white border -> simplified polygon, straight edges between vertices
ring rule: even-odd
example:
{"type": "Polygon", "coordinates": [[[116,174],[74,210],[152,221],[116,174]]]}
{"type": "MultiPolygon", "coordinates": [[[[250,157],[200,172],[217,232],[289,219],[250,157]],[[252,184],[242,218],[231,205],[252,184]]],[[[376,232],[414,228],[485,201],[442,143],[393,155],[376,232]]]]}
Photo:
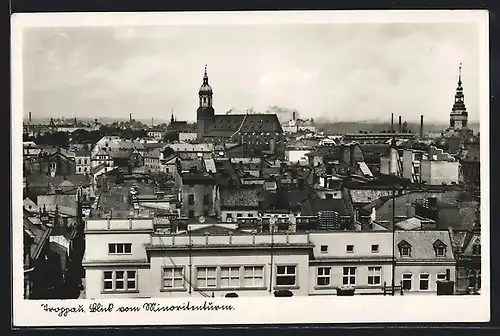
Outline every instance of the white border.
{"type": "MultiPolygon", "coordinates": [[[[354,23],[477,23],[480,28],[480,84],[481,178],[482,201],[481,206],[483,251],[489,251],[489,79],[489,17],[487,11],[434,10],[430,11],[316,11],[265,12],[141,13],[77,13],[13,14],[12,19],[12,85],[12,152],[13,256],[13,324],[17,327],[25,326],[104,325],[152,325],[306,323],[433,322],[487,322],[490,318],[490,254],[484,253],[482,257],[482,294],[477,296],[398,296],[394,297],[364,296],[346,297],[326,296],[283,298],[265,298],[211,299],[214,303],[235,305],[236,310],[221,312],[204,311],[200,312],[134,313],[70,314],[66,317],[58,317],[57,314],[44,312],[40,303],[51,303],[67,307],[98,302],[105,304],[107,300],[23,301],[22,231],[20,223],[22,216],[22,169],[22,128],[23,113],[22,56],[22,28],[31,27],[134,25],[197,24],[275,24],[354,23]],[[381,302],[384,308],[380,309],[381,302]]],[[[162,304],[183,304],[187,299],[149,299],[113,300],[114,305],[138,305],[153,301],[162,304]]],[[[189,298],[191,304],[203,303],[203,298],[189,298]]]]}

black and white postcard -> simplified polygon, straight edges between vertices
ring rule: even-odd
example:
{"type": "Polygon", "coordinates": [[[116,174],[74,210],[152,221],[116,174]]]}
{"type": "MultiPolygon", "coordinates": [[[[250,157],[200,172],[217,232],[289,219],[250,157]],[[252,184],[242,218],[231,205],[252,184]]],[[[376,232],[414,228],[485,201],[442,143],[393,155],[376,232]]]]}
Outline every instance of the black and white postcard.
{"type": "Polygon", "coordinates": [[[12,18],[12,219],[14,326],[91,326],[413,322],[485,322],[490,320],[489,189],[489,60],[487,11],[278,11],[274,12],[82,13],[15,14],[12,18]]]}

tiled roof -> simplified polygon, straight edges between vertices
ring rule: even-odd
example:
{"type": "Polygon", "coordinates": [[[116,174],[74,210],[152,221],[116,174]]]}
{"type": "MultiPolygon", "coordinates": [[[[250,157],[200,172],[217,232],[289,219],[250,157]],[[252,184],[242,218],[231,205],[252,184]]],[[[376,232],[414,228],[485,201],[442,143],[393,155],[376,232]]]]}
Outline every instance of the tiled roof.
{"type": "Polygon", "coordinates": [[[37,259],[40,253],[43,246],[48,239],[50,235],[52,229],[43,225],[39,222],[38,218],[32,217],[24,217],[23,224],[24,230],[28,232],[33,236],[34,241],[32,246],[30,250],[31,258],[35,260],[37,259]]]}
{"type": "Polygon", "coordinates": [[[391,199],[391,196],[383,196],[381,197],[376,199],[361,208],[361,212],[362,212],[365,214],[371,214],[373,209],[377,210],[384,205],[387,201],[391,199]]]}
{"type": "Polygon", "coordinates": [[[380,163],[380,157],[388,155],[390,151],[390,145],[388,144],[360,144],[359,146],[363,154],[363,157],[365,161],[371,163],[371,162],[380,163]]]}
{"type": "Polygon", "coordinates": [[[353,203],[370,203],[375,200],[379,199],[381,197],[386,196],[390,196],[393,192],[389,190],[366,189],[349,189],[350,194],[353,203]]]}
{"type": "Polygon", "coordinates": [[[74,152],[75,157],[89,157],[91,156],[91,152],[89,151],[82,150],[78,150],[74,152]]]}
{"type": "Polygon", "coordinates": [[[468,231],[464,230],[453,230],[451,234],[452,244],[455,251],[456,252],[459,248],[463,248],[466,238],[468,231]]]}
{"type": "Polygon", "coordinates": [[[144,157],[147,158],[151,158],[158,159],[160,158],[161,152],[159,148],[154,148],[156,149],[150,150],[144,153],[144,157]]]}
{"type": "Polygon", "coordinates": [[[144,146],[145,150],[157,148],[162,148],[166,145],[164,143],[158,142],[145,142],[147,143],[143,143],[143,148],[144,146]]]}
{"type": "Polygon", "coordinates": [[[68,180],[70,182],[75,186],[82,185],[88,185],[90,182],[90,178],[85,175],[78,175],[56,176],[52,177],[44,174],[34,174],[26,176],[27,182],[31,186],[46,186],[50,184],[56,186],[60,185],[64,180],[68,180]]]}
{"type": "Polygon", "coordinates": [[[245,188],[247,187],[241,187],[237,188],[233,187],[226,187],[220,189],[220,203],[222,207],[237,207],[241,206],[248,207],[259,207],[258,193],[254,187],[245,188]]]}
{"type": "Polygon", "coordinates": [[[176,143],[174,144],[170,144],[165,147],[169,147],[176,152],[211,152],[213,149],[213,144],[209,143],[198,144],[180,143],[176,143]]]}
{"type": "Polygon", "coordinates": [[[461,203],[459,208],[458,204],[449,204],[438,202],[439,208],[439,228],[446,229],[450,227],[457,230],[465,230],[470,229],[474,226],[474,222],[476,218],[475,212],[476,208],[474,204],[461,203]]]}
{"type": "Polygon", "coordinates": [[[214,121],[207,134],[207,136],[224,136],[228,137],[238,131],[242,133],[269,133],[273,132],[282,133],[283,131],[276,115],[274,114],[236,114],[234,115],[216,115],[214,121]]]}
{"type": "Polygon", "coordinates": [[[203,170],[203,166],[202,161],[198,160],[181,160],[181,167],[182,171],[188,171],[195,166],[198,172],[202,172],[203,170]]]}
{"type": "Polygon", "coordinates": [[[399,252],[396,257],[400,260],[406,259],[415,260],[437,260],[436,254],[433,245],[438,239],[447,246],[446,257],[440,257],[439,259],[453,261],[454,259],[452,251],[452,244],[449,231],[447,230],[435,230],[429,231],[425,230],[405,231],[396,230],[395,235],[395,248],[397,252],[399,250],[398,245],[400,242],[405,241],[411,245],[411,257],[405,257],[401,258],[399,252]]]}
{"type": "Polygon", "coordinates": [[[112,150],[108,152],[109,156],[113,159],[125,159],[130,157],[133,151],[132,149],[124,149],[122,150],[112,150]]]}
{"type": "Polygon", "coordinates": [[[325,199],[311,198],[301,203],[301,214],[304,216],[314,216],[318,214],[318,212],[329,211],[333,211],[337,212],[341,216],[349,216],[350,214],[344,199],[325,199]]]}
{"type": "Polygon", "coordinates": [[[341,153],[341,147],[339,146],[333,146],[331,147],[321,147],[312,152],[307,153],[304,155],[308,156],[312,156],[327,157],[331,158],[340,159],[341,153]]]}

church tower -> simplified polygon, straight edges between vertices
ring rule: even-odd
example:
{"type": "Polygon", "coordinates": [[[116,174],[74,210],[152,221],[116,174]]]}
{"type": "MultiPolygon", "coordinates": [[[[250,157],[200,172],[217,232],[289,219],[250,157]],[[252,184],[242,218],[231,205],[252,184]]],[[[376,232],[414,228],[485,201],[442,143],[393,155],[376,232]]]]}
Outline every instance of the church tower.
{"type": "Polygon", "coordinates": [[[467,128],[468,116],[464,102],[464,97],[461,76],[461,63],[459,69],[458,85],[456,91],[454,104],[452,110],[450,114],[450,129],[463,129],[467,128]]]}
{"type": "Polygon", "coordinates": [[[207,132],[210,127],[213,123],[214,119],[215,111],[212,105],[213,101],[213,92],[211,87],[208,82],[207,68],[205,65],[205,70],[203,78],[203,83],[199,90],[199,106],[197,110],[197,140],[202,141],[204,136],[207,132]]]}

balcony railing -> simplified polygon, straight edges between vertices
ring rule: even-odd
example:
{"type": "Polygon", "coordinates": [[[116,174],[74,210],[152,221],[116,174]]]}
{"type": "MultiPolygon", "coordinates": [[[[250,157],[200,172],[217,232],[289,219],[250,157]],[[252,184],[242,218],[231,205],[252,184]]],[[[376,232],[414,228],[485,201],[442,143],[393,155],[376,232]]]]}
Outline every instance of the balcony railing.
{"type": "Polygon", "coordinates": [[[306,245],[310,244],[309,237],[307,234],[280,234],[267,235],[256,234],[242,235],[210,235],[208,234],[203,236],[173,235],[153,235],[151,238],[151,246],[178,247],[190,246],[197,247],[215,245],[219,246],[242,245],[248,246],[269,245],[306,245]]]}

